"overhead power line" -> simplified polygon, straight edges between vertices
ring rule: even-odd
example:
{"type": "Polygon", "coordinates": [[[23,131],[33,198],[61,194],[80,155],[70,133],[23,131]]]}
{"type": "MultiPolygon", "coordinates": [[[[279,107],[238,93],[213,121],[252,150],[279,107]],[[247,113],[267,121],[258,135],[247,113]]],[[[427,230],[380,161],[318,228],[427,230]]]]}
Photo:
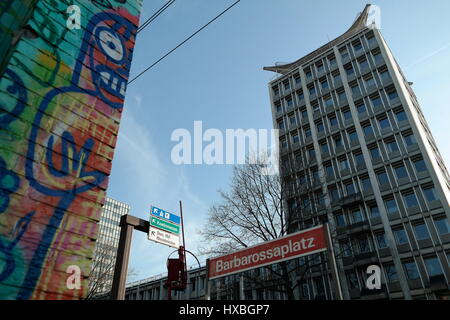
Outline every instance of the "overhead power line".
{"type": "Polygon", "coordinates": [[[171,0],[167,2],[150,17],[143,23],[141,25],[138,29],[137,32],[138,33],[140,32],[148,26],[154,20],[168,8],[175,2],[175,0],[171,0]]]}
{"type": "Polygon", "coordinates": [[[238,0],[224,10],[219,14],[212,19],[207,23],[192,34],[167,53],[157,60],[147,68],[141,72],[131,80],[127,83],[130,84],[136,80],[146,72],[152,68],[172,53],[191,39],[207,27],[212,23],[219,18],[228,11],[241,1],[242,0],[238,0]]]}

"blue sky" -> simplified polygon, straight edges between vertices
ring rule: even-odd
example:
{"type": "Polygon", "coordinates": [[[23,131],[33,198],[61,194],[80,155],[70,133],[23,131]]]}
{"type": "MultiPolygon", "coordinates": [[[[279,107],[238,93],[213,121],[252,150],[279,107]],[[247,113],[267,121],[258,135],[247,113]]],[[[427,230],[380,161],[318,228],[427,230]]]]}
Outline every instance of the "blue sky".
{"type": "MultiPolygon", "coordinates": [[[[194,252],[201,240],[197,233],[205,221],[208,207],[219,199],[217,189],[228,187],[232,167],[225,165],[172,165],[170,154],[176,143],[169,140],[174,129],[183,128],[193,131],[194,120],[202,120],[204,128],[232,129],[239,128],[273,128],[267,84],[275,74],[261,70],[277,61],[291,62],[305,55],[346,31],[367,2],[356,0],[339,1],[321,0],[309,1],[293,0],[242,0],[237,6],[128,87],[125,107],[107,196],[131,204],[131,214],[147,220],[151,204],[170,211],[179,212],[178,201],[183,200],[187,249],[194,252]]],[[[434,0],[432,6],[426,1],[385,1],[372,2],[381,8],[382,33],[409,81],[414,82],[414,88],[446,164],[450,165],[450,141],[448,133],[450,90],[450,21],[448,17],[450,2],[446,0],[434,0]]],[[[224,0],[178,0],[138,36],[131,74],[131,78],[152,63],[233,2],[224,0]]],[[[137,272],[136,280],[166,272],[166,259],[173,249],[148,241],[146,234],[134,232],[130,265],[137,272]]],[[[144,0],[141,22],[163,5],[164,0],[144,0]]]]}

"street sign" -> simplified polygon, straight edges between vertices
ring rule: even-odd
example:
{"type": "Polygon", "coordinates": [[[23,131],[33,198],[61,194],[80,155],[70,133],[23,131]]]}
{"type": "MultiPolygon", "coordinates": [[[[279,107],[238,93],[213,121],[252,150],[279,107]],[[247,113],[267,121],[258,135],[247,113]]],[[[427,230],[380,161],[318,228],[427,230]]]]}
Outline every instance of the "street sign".
{"type": "Polygon", "coordinates": [[[152,206],[151,209],[151,215],[167,220],[175,224],[180,224],[180,216],[174,214],[164,210],[160,209],[156,207],[152,206]]]}
{"type": "Polygon", "coordinates": [[[319,226],[305,230],[280,238],[251,247],[223,256],[210,259],[208,265],[208,271],[209,279],[213,279],[255,268],[256,268],[307,255],[320,252],[327,250],[327,242],[325,236],[325,230],[323,226],[319,226]]]}
{"type": "Polygon", "coordinates": [[[151,216],[150,221],[150,226],[152,226],[163,230],[177,235],[180,233],[180,225],[177,225],[162,219],[158,218],[154,216],[151,216]]]}
{"type": "Polygon", "coordinates": [[[178,248],[180,244],[179,237],[179,236],[159,229],[154,227],[150,226],[148,235],[148,239],[174,248],[178,248]]]}

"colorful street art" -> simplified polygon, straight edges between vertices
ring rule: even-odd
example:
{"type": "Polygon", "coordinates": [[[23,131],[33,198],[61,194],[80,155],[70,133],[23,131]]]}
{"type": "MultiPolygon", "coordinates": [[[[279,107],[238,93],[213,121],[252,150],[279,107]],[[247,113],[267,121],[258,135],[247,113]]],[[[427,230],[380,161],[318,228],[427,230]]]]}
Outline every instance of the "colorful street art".
{"type": "Polygon", "coordinates": [[[9,33],[9,37],[1,37],[1,52],[12,51],[7,63],[1,66],[0,93],[0,299],[79,299],[86,296],[91,262],[101,210],[107,188],[125,95],[141,6],[141,0],[47,0],[35,1],[5,0],[0,6],[0,26],[2,33],[9,33]],[[67,268],[72,265],[80,266],[83,278],[80,289],[69,289],[66,284],[68,276],[67,268]],[[67,8],[70,4],[79,6],[81,14],[81,30],[67,28],[67,8]],[[16,25],[21,12],[30,16],[21,26],[16,25]]]}

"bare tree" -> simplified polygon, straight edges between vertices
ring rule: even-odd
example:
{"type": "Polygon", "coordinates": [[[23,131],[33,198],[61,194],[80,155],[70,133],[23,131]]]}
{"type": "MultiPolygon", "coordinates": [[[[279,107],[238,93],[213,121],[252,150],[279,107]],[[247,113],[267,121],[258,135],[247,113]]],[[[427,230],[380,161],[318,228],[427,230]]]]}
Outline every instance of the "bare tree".
{"type": "MultiPolygon", "coordinates": [[[[282,179],[279,174],[267,175],[264,165],[246,163],[248,164],[233,167],[232,179],[229,192],[219,191],[222,201],[210,206],[208,220],[200,233],[203,239],[204,246],[198,249],[203,255],[216,256],[233,252],[263,242],[279,238],[288,234],[293,228],[303,213],[303,209],[299,207],[294,210],[288,211],[286,197],[290,195],[291,189],[289,179],[282,179]]],[[[294,290],[296,286],[292,280],[292,273],[300,267],[295,265],[294,261],[279,262],[279,271],[271,266],[265,267],[270,277],[276,279],[271,286],[273,290],[285,293],[289,299],[294,299],[294,290]]],[[[250,273],[244,273],[247,280],[267,287],[270,282],[259,277],[252,277],[250,273]]],[[[311,194],[313,190],[302,186],[302,194],[311,194]]],[[[263,154],[262,159],[267,159],[263,154]]],[[[287,172],[287,168],[281,172],[287,172]]]]}
{"type": "Polygon", "coordinates": [[[95,257],[92,263],[91,268],[91,272],[89,278],[89,290],[86,299],[90,300],[95,298],[97,296],[109,293],[111,291],[113,272],[114,274],[115,260],[115,252],[107,246],[102,245],[98,244],[95,249],[95,257]]]}

